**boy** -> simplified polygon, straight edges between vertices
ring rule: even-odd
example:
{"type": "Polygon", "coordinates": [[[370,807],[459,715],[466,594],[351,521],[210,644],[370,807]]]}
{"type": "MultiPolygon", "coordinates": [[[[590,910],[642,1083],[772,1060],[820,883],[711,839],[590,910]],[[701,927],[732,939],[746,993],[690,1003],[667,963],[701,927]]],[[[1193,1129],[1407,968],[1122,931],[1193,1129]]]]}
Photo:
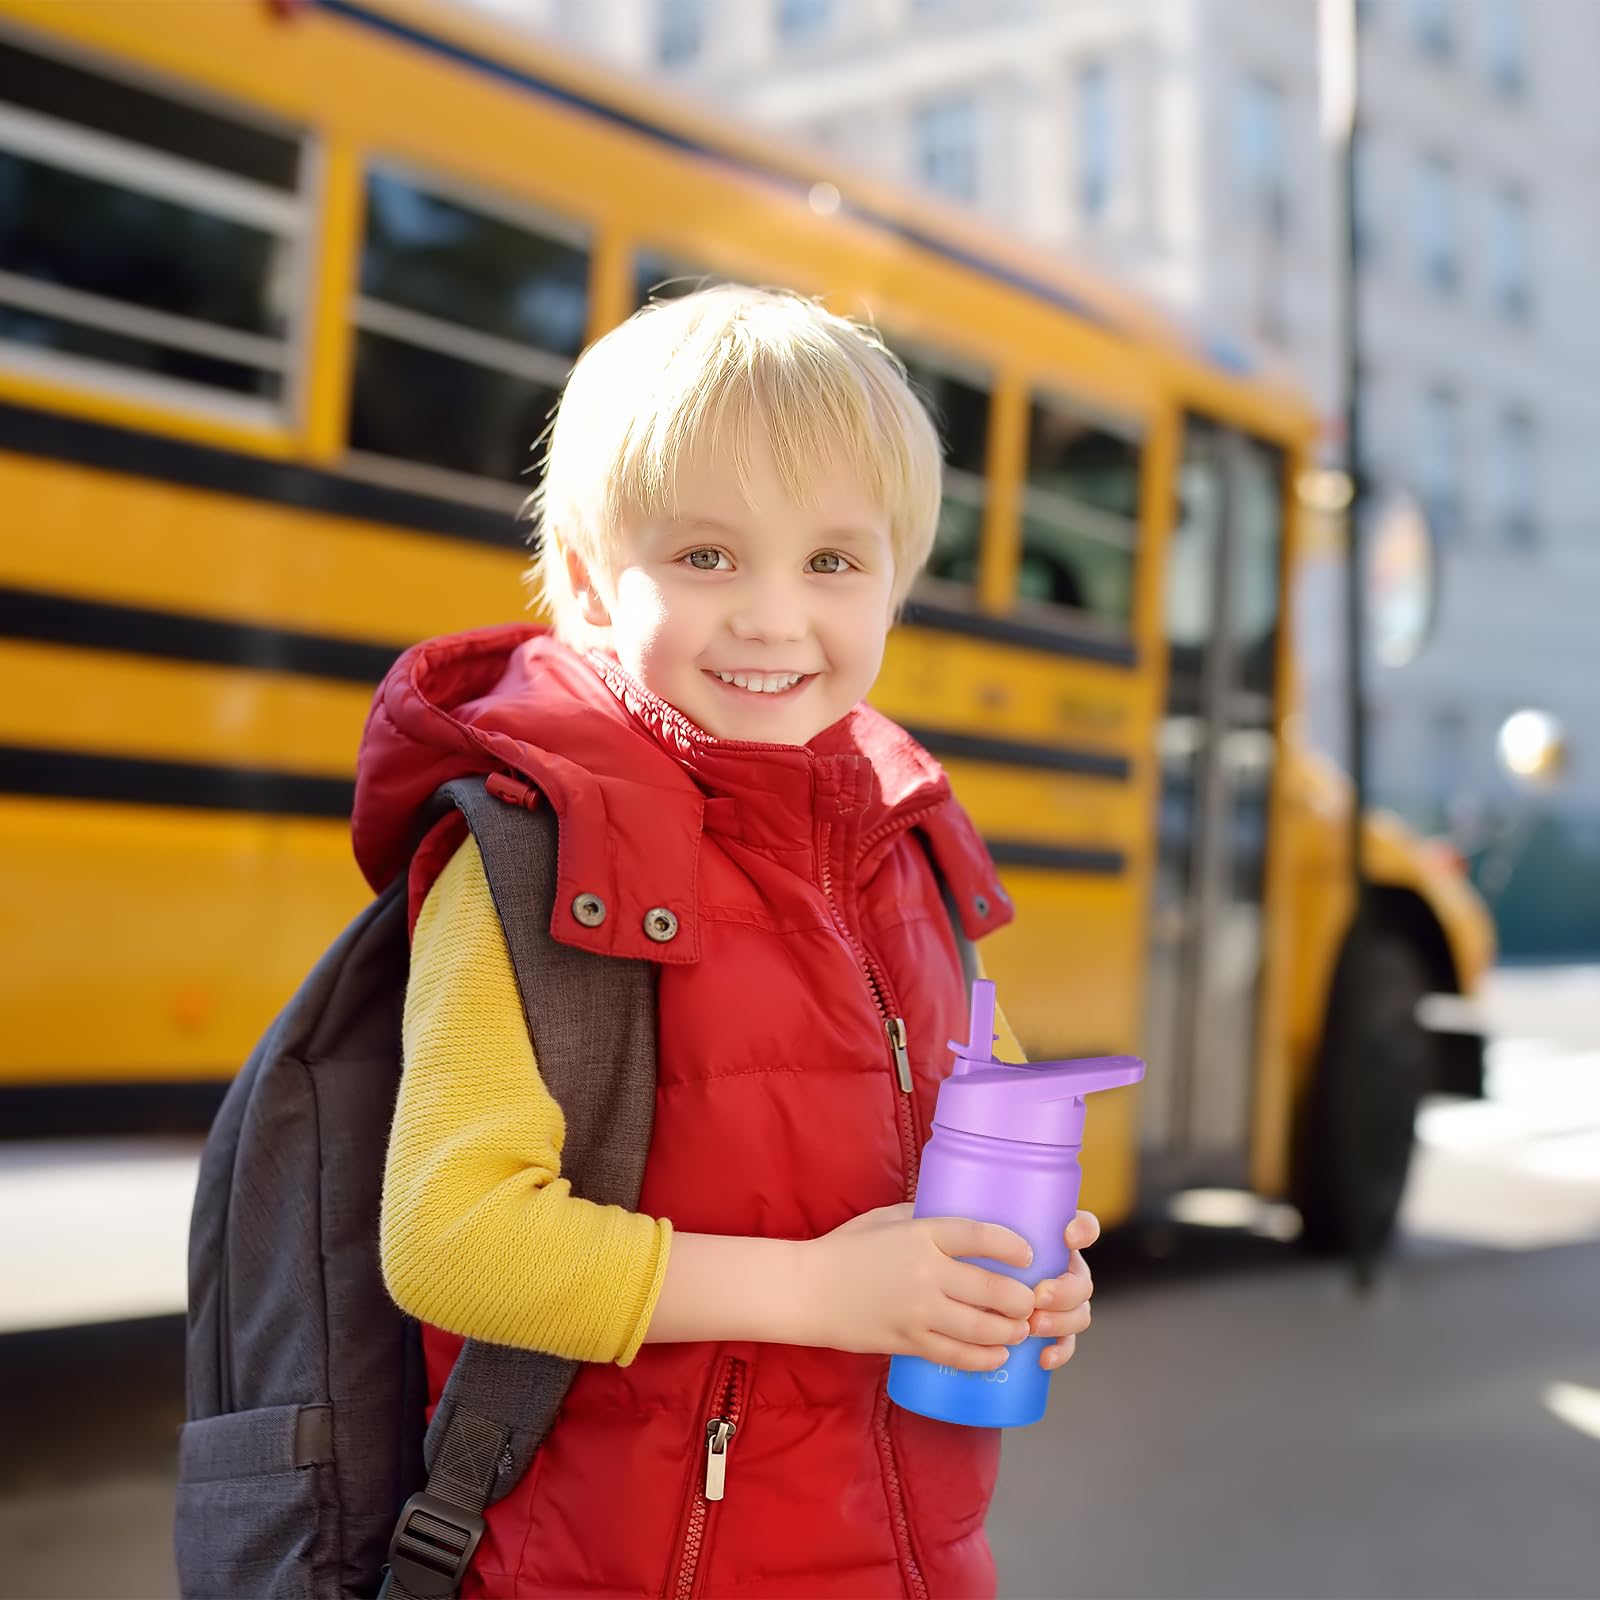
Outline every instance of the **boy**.
{"type": "MultiPolygon", "coordinates": [[[[464,1594],[986,1595],[996,1583],[983,1525],[998,1462],[998,1434],[939,1423],[889,1406],[886,1356],[903,1351],[981,1373],[1030,1333],[1059,1338],[1043,1359],[1058,1366],[1088,1321],[1086,1268],[1031,1290],[958,1257],[1027,1264],[1026,1242],[993,1224],[911,1217],[916,1170],[951,1038],[962,1036],[968,1002],[930,851],[973,938],[1011,918],[986,851],[933,759],[862,700],[878,673],[888,629],[933,541],[941,465],[936,434],[893,357],[857,326],[792,296],[726,286],[647,308],[585,353],[570,378],[549,445],[536,572],[556,627],[487,629],[408,652],[379,691],[363,745],[356,812],[357,855],[376,883],[402,869],[413,816],[440,782],[469,771],[521,775],[558,811],[561,861],[552,935],[579,947],[657,963],[658,1093],[638,1212],[577,1199],[561,1177],[562,1112],[544,1089],[476,845],[456,834],[412,863],[414,941],[405,1017],[405,1069],[386,1168],[382,1260],[394,1299],[422,1322],[434,1400],[464,1337],[541,1349],[586,1363],[526,1478],[494,1507],[464,1594]]],[[[1067,1242],[1088,1246],[1099,1227],[1080,1213],[1067,1242]]]]}

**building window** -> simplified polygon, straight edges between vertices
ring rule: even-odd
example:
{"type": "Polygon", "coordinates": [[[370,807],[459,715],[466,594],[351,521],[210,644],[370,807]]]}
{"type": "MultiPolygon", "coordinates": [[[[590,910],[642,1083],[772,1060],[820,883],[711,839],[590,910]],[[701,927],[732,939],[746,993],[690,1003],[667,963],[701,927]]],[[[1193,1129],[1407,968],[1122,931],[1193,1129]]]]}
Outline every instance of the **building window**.
{"type": "Polygon", "coordinates": [[[588,255],[578,228],[526,217],[512,201],[502,209],[480,198],[464,199],[388,170],[374,170],[367,179],[367,227],[355,313],[357,341],[350,443],[365,464],[392,463],[374,474],[390,480],[428,468],[456,475],[455,486],[470,495],[472,478],[513,487],[528,464],[530,448],[543,431],[587,329],[588,255]]]}
{"type": "Polygon", "coordinates": [[[777,0],[777,25],[779,34],[785,41],[792,42],[816,38],[825,32],[831,19],[831,0],[777,0]]]}
{"type": "Polygon", "coordinates": [[[1036,398],[1030,408],[1027,478],[1023,495],[1023,525],[1017,584],[1018,600],[1088,615],[1122,633],[1131,625],[1135,557],[1138,533],[1140,449],[1137,439],[1089,421],[1069,401],[1036,398]]]}
{"type": "Polygon", "coordinates": [[[249,421],[282,421],[291,395],[302,303],[301,242],[309,231],[299,138],[0,41],[0,364],[103,387],[235,411],[249,421]]]}
{"type": "Polygon", "coordinates": [[[1525,89],[1527,67],[1524,7],[1521,0],[1481,0],[1480,8],[1486,73],[1491,84],[1502,93],[1513,97],[1525,89]]]}
{"type": "Polygon", "coordinates": [[[1443,60],[1453,55],[1455,47],[1455,30],[1453,12],[1455,0],[1411,0],[1413,33],[1418,50],[1426,55],[1443,60]]]}
{"type": "Polygon", "coordinates": [[[658,0],[656,43],[657,59],[662,66],[682,65],[697,58],[704,44],[704,0],[658,0]]]}
{"type": "Polygon", "coordinates": [[[1436,387],[1423,394],[1418,414],[1415,447],[1415,489],[1436,536],[1444,543],[1458,538],[1461,531],[1461,459],[1459,402],[1451,391],[1436,387]]]}
{"type": "Polygon", "coordinates": [[[978,197],[978,110],[975,96],[964,94],[929,102],[915,110],[914,119],[916,174],[924,184],[954,199],[971,202],[978,197]]]}
{"type": "Polygon", "coordinates": [[[1519,411],[1508,411],[1500,417],[1496,428],[1493,461],[1492,506],[1498,530],[1509,543],[1530,546],[1536,539],[1535,489],[1534,484],[1535,429],[1531,417],[1519,411]]]}
{"type": "Polygon", "coordinates": [[[1287,166],[1285,96],[1281,86],[1262,78],[1248,78],[1242,88],[1237,110],[1235,158],[1239,188],[1250,217],[1278,237],[1287,230],[1287,166]]]}
{"type": "Polygon", "coordinates": [[[1529,208],[1526,199],[1515,190],[1503,190],[1495,194],[1491,202],[1490,225],[1490,265],[1493,300],[1497,311],[1507,318],[1520,320],[1529,316],[1532,306],[1529,236],[1529,208]]]}
{"type": "Polygon", "coordinates": [[[975,371],[957,372],[954,361],[897,345],[896,352],[905,363],[910,384],[926,406],[939,431],[944,454],[943,497],[933,551],[923,573],[939,584],[973,589],[978,584],[990,408],[990,386],[987,377],[975,371]]]}
{"type": "Polygon", "coordinates": [[[1083,66],[1077,74],[1077,197],[1080,213],[1086,220],[1097,220],[1105,216],[1110,207],[1113,177],[1113,112],[1110,70],[1102,63],[1083,66]]]}
{"type": "Polygon", "coordinates": [[[1418,170],[1415,203],[1416,237],[1419,275],[1426,285],[1442,293],[1452,293],[1457,288],[1459,276],[1455,185],[1455,175],[1449,163],[1437,157],[1426,159],[1418,170]]]}

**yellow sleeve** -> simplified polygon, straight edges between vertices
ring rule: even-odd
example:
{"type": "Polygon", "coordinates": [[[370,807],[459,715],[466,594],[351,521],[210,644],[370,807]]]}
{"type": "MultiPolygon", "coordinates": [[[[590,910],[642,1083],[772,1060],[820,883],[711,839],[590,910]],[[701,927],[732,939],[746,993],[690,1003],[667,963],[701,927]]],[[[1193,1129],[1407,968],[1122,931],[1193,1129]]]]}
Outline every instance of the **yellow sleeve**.
{"type": "Polygon", "coordinates": [[[414,1317],[475,1339],[547,1352],[571,1359],[629,1365],[638,1351],[659,1296],[671,1242],[670,1222],[575,1197],[559,1169],[565,1119],[538,1072],[507,947],[475,841],[469,838],[446,865],[425,901],[415,930],[403,1020],[404,1068],[387,1156],[380,1223],[380,1252],[385,1280],[397,1305],[414,1317]]]}
{"type": "MultiPolygon", "coordinates": [[[[1019,1063],[1027,1060],[999,1005],[997,996],[995,1014],[995,1030],[998,1036],[994,1053],[1000,1060],[1019,1063]]],[[[979,950],[976,955],[978,976],[983,979],[987,977],[981,953],[979,950]]]]}

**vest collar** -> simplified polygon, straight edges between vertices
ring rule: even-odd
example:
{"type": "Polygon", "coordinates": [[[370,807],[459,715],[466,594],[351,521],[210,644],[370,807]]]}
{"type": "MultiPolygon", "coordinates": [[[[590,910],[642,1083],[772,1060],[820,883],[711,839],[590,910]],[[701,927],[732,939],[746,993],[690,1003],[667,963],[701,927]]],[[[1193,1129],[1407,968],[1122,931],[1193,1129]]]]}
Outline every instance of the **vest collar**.
{"type": "Polygon", "coordinates": [[[937,762],[899,727],[862,702],[803,746],[719,739],[642,686],[609,652],[591,651],[586,658],[633,724],[647,734],[691,779],[708,800],[707,826],[774,853],[811,849],[817,823],[846,818],[857,820],[863,844],[892,834],[950,798],[949,781],[937,762]]]}
{"type": "Polygon", "coordinates": [[[598,953],[674,964],[699,960],[698,865],[701,837],[709,829],[808,868],[818,822],[848,817],[857,853],[846,869],[860,872],[908,826],[923,826],[974,938],[1010,918],[986,851],[966,816],[951,803],[948,781],[939,765],[896,724],[862,704],[803,747],[720,741],[639,685],[610,655],[577,656],[541,628],[504,626],[427,642],[402,656],[378,690],[358,765],[355,842],[363,868],[376,888],[404,869],[414,844],[414,817],[438,786],[452,777],[485,772],[503,800],[554,805],[560,822],[557,894],[550,928],[556,940],[598,953]],[[597,925],[579,918],[585,896],[598,896],[607,912],[597,925]],[[967,911],[981,897],[996,909],[986,918],[967,911]],[[670,938],[654,937],[663,927],[661,910],[676,920],[670,938]]]}

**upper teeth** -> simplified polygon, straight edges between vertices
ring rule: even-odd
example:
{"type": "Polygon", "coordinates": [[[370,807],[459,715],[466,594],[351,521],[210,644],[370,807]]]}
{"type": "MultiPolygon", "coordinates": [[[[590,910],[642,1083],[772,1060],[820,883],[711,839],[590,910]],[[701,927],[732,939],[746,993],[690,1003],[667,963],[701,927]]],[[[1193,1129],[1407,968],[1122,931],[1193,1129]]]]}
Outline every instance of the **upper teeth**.
{"type": "Polygon", "coordinates": [[[726,683],[752,692],[765,693],[783,692],[802,680],[803,674],[751,675],[740,673],[716,672],[716,676],[726,683]]]}

